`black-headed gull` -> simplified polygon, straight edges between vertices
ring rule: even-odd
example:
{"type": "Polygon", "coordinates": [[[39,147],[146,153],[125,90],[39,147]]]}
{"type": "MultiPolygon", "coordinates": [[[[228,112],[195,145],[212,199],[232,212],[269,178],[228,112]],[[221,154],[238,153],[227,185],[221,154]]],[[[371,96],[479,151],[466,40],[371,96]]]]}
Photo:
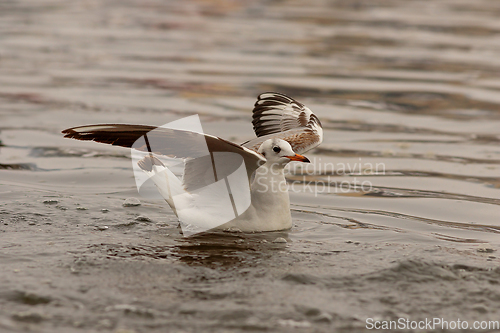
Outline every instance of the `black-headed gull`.
{"type": "Polygon", "coordinates": [[[121,124],[104,124],[81,126],[67,129],[61,132],[68,138],[93,141],[130,148],[141,153],[143,157],[135,164],[154,182],[162,196],[167,202],[179,219],[185,235],[216,229],[236,229],[247,232],[277,231],[291,228],[292,224],[288,191],[284,174],[284,167],[291,161],[310,162],[301,154],[319,145],[323,139],[322,125],[316,115],[306,106],[283,94],[270,92],[260,94],[253,110],[253,124],[257,138],[239,145],[223,139],[196,131],[175,128],[121,124]],[[182,177],[175,176],[164,159],[182,159],[183,171],[182,177]]]}

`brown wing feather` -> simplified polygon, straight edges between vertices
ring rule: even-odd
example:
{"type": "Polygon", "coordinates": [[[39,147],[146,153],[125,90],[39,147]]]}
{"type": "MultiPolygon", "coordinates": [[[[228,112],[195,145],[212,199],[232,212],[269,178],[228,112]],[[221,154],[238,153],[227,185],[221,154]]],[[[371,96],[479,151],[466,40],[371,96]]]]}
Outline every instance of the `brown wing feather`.
{"type": "Polygon", "coordinates": [[[143,151],[149,151],[153,153],[172,157],[189,159],[201,157],[207,155],[207,148],[210,153],[217,152],[230,152],[240,154],[244,159],[249,178],[258,166],[259,161],[266,161],[261,155],[229,141],[213,136],[194,132],[143,125],[113,124],[100,124],[96,125],[81,126],[67,129],[62,131],[66,138],[88,141],[94,141],[128,148],[132,148],[143,151]]]}
{"type": "Polygon", "coordinates": [[[302,154],[315,147],[319,145],[322,141],[322,137],[315,132],[310,130],[301,128],[279,133],[267,135],[244,143],[242,146],[254,151],[258,151],[259,148],[264,141],[274,138],[278,138],[287,141],[291,146],[295,153],[302,154]]]}
{"type": "Polygon", "coordinates": [[[269,92],[259,95],[253,110],[253,124],[255,133],[259,137],[275,133],[282,132],[296,128],[305,127],[309,124],[309,117],[312,113],[305,105],[281,93],[269,92]]]}

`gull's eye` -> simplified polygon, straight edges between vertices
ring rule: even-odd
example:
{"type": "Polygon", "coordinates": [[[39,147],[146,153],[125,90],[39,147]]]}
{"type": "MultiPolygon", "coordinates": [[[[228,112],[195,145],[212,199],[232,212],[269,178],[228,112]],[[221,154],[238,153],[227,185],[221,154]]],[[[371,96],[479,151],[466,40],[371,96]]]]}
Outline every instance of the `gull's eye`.
{"type": "Polygon", "coordinates": [[[277,146],[275,146],[274,148],[273,146],[273,150],[275,153],[279,153],[281,150],[281,148],[277,146]]]}

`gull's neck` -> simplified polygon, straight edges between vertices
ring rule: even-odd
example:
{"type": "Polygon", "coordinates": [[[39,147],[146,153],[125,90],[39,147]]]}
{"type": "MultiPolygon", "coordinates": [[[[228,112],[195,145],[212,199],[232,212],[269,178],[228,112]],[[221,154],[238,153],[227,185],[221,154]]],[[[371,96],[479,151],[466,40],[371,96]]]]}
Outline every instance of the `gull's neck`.
{"type": "Polygon", "coordinates": [[[286,180],[284,174],[284,165],[277,163],[266,162],[255,171],[255,177],[251,187],[252,193],[256,192],[260,193],[273,192],[287,192],[286,184],[286,180]]]}

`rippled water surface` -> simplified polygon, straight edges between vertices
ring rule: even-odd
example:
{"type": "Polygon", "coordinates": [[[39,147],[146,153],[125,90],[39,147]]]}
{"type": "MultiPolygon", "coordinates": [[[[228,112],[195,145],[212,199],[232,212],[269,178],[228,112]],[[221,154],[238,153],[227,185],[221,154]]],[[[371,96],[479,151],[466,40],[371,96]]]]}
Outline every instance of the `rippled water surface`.
{"type": "Polygon", "coordinates": [[[99,1],[1,1],[0,10],[0,332],[228,332],[251,331],[346,332],[364,330],[367,318],[420,320],[433,317],[451,320],[500,320],[500,78],[500,2],[491,0],[369,1],[316,0],[312,1],[99,1]],[[141,207],[122,207],[125,198],[138,197],[127,149],[61,138],[61,129],[89,123],[137,123],[157,125],[199,113],[205,132],[240,143],[252,138],[251,110],[257,94],[266,91],[281,91],[308,105],[320,118],[325,130],[324,144],[307,154],[315,168],[303,169],[292,166],[289,175],[294,228],[286,232],[256,234],[226,233],[185,238],[179,233],[176,217],[164,202],[142,199],[141,207]],[[281,236],[287,243],[273,242],[281,236]]]}

